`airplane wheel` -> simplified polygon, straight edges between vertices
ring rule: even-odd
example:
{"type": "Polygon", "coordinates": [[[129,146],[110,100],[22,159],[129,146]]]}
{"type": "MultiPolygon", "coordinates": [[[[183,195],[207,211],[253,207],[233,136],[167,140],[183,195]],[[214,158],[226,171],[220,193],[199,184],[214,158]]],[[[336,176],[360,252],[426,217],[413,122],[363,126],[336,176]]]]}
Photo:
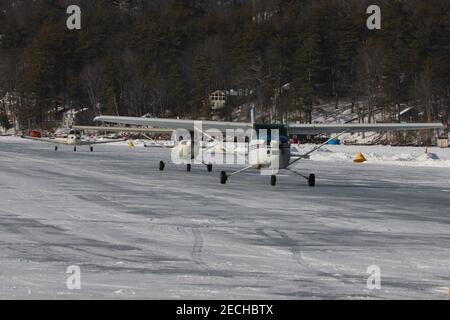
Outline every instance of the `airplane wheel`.
{"type": "Polygon", "coordinates": [[[56,151],[58,151],[58,146],[55,146],[54,149],[56,151]]]}
{"type": "Polygon", "coordinates": [[[75,153],[77,150],[77,148],[75,146],[73,150],[75,153]]]}
{"type": "Polygon", "coordinates": [[[276,184],[276,175],[271,175],[270,184],[273,186],[277,185],[276,184]]]}
{"type": "Polygon", "coordinates": [[[187,167],[187,172],[190,172],[191,170],[191,164],[187,164],[187,165],[186,169],[187,167]]]}
{"type": "Polygon", "coordinates": [[[165,163],[162,161],[160,161],[159,166],[159,170],[162,171],[163,171],[165,167],[165,163]]]}
{"type": "Polygon", "coordinates": [[[207,167],[207,171],[210,172],[211,172],[213,167],[212,164],[208,164],[207,167]]]}
{"type": "Polygon", "coordinates": [[[310,187],[314,187],[315,185],[315,174],[310,174],[308,180],[308,184],[310,187]]]}
{"type": "Polygon", "coordinates": [[[220,178],[220,183],[222,184],[226,184],[228,177],[225,171],[221,171],[220,178]]]}
{"type": "Polygon", "coordinates": [[[93,146],[90,146],[90,152],[93,152],[94,150],[93,146]]]}

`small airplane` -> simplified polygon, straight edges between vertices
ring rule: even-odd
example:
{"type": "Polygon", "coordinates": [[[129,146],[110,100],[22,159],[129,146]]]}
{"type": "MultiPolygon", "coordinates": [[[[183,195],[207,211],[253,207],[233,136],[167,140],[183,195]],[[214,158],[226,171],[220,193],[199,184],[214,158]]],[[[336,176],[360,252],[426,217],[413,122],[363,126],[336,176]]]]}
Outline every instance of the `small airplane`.
{"type": "MultiPolygon", "coordinates": [[[[174,130],[170,129],[156,128],[139,128],[133,127],[135,128],[129,127],[114,127],[102,126],[104,127],[96,126],[85,126],[73,125],[72,128],[83,131],[109,132],[122,132],[120,133],[129,132],[136,133],[141,135],[152,142],[154,146],[168,147],[162,144],[161,144],[156,140],[150,137],[148,134],[153,133],[166,133],[171,134],[174,130]]],[[[146,146],[148,145],[143,145],[146,146]]]]}
{"type": "Polygon", "coordinates": [[[54,149],[56,151],[58,151],[60,145],[66,145],[73,146],[73,151],[76,152],[77,150],[77,146],[83,146],[87,145],[92,153],[94,149],[93,145],[97,144],[101,144],[118,142],[124,140],[107,140],[97,141],[83,140],[81,133],[78,129],[71,129],[68,134],[66,138],[45,138],[29,136],[22,136],[22,138],[55,144],[54,149]]]}
{"type": "MultiPolygon", "coordinates": [[[[187,157],[193,160],[199,152],[199,146],[193,138],[196,131],[214,141],[226,149],[222,142],[209,133],[210,131],[227,132],[227,130],[242,130],[250,133],[246,135],[249,139],[248,165],[231,173],[221,170],[220,179],[220,184],[226,184],[230,177],[250,169],[273,171],[270,175],[270,184],[275,187],[277,178],[276,173],[282,169],[292,172],[306,179],[310,187],[315,186],[316,174],[305,175],[289,168],[299,160],[309,158],[310,154],[320,149],[331,141],[346,133],[362,132],[415,130],[436,129],[443,129],[443,123],[392,123],[358,124],[353,123],[337,124],[259,124],[255,122],[254,110],[252,110],[252,119],[250,123],[238,122],[204,121],[157,118],[124,117],[120,116],[98,116],[93,119],[97,122],[164,128],[172,130],[183,130],[190,135],[179,136],[179,141],[175,148],[175,152],[186,159],[187,157]],[[289,134],[303,135],[324,134],[335,134],[334,136],[306,153],[297,155],[291,153],[291,146],[289,140],[289,134]],[[278,139],[273,139],[270,134],[275,129],[278,134],[278,139]],[[202,129],[197,128],[199,122],[202,129]]],[[[212,164],[206,163],[208,171],[212,171],[212,164]]],[[[165,163],[160,161],[160,170],[164,169],[165,163]]],[[[190,171],[190,164],[187,164],[187,170],[190,171]]]]}
{"type": "MultiPolygon", "coordinates": [[[[192,144],[190,139],[185,139],[182,134],[174,138],[174,147],[161,144],[156,140],[151,138],[148,134],[153,133],[173,134],[177,132],[175,129],[162,128],[128,127],[120,127],[98,126],[73,126],[73,128],[80,130],[93,131],[116,132],[131,132],[141,134],[147,139],[153,142],[153,146],[166,147],[172,148],[172,152],[182,161],[189,161],[193,159],[201,152],[205,152],[215,147],[215,145],[205,148],[201,148],[196,144],[192,144]]],[[[166,164],[164,161],[160,161],[159,166],[160,171],[165,170],[166,164]]],[[[212,164],[204,163],[206,165],[208,172],[212,172],[212,164]]],[[[187,171],[190,172],[192,167],[191,163],[187,163],[187,171]]],[[[190,132],[184,135],[186,136],[190,136],[190,132]]]]}

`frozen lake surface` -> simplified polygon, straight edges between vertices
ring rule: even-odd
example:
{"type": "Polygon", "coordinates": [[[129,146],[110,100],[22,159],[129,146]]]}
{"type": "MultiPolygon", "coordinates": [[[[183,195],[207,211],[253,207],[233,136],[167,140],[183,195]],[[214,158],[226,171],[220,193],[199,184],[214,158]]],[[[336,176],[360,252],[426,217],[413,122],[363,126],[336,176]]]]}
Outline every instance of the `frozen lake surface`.
{"type": "MultiPolygon", "coordinates": [[[[49,144],[15,138],[0,138],[0,298],[61,299],[129,298],[224,299],[348,299],[446,299],[450,280],[450,168],[443,166],[383,165],[383,157],[375,157],[373,162],[357,165],[326,154],[344,154],[349,148],[334,146],[309,160],[301,161],[295,166],[300,171],[317,174],[317,186],[311,189],[299,176],[282,171],[276,187],[269,186],[269,178],[252,171],[232,177],[226,185],[219,185],[219,166],[209,174],[204,166],[194,166],[191,173],[185,172],[185,167],[168,164],[165,172],[158,171],[158,160],[168,160],[170,150],[162,148],[129,148],[125,146],[99,145],[92,154],[81,146],[76,154],[63,145],[57,153],[49,144]],[[66,270],[71,264],[81,267],[81,290],[68,290],[66,270]],[[367,267],[377,265],[381,271],[381,289],[369,290],[366,283],[369,276],[367,267]]],[[[385,151],[387,161],[395,160],[396,151],[388,147],[377,147],[377,156],[385,151]]]]}

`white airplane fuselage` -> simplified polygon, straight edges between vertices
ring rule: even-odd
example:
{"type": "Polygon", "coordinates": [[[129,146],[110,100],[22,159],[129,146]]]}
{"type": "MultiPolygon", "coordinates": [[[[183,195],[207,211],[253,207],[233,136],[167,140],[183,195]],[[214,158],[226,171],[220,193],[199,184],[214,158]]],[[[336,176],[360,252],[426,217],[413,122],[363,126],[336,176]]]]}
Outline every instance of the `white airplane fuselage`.
{"type": "Polygon", "coordinates": [[[81,145],[81,136],[76,134],[69,134],[66,139],[66,143],[69,145],[76,146],[81,145]]]}
{"type": "Polygon", "coordinates": [[[194,143],[190,140],[182,140],[178,142],[177,141],[174,147],[172,149],[172,155],[176,156],[179,159],[189,161],[195,158],[199,155],[200,148],[198,144],[199,143],[194,143]]]}
{"type": "Polygon", "coordinates": [[[249,146],[249,150],[248,155],[249,165],[256,169],[267,168],[276,168],[281,169],[286,168],[289,164],[291,157],[291,148],[289,142],[281,143],[278,141],[271,141],[268,144],[266,140],[259,140],[255,139],[250,141],[249,146]]]}

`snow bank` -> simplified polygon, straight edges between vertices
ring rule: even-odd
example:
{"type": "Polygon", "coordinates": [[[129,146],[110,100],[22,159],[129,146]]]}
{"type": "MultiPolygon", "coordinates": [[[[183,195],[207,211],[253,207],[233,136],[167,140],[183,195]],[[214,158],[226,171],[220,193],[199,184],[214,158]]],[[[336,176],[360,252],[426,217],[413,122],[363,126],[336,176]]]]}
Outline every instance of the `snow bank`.
{"type": "MultiPolygon", "coordinates": [[[[366,164],[376,163],[377,164],[384,164],[406,166],[450,167],[450,149],[432,148],[413,147],[396,147],[376,145],[374,146],[362,146],[328,145],[310,155],[311,161],[348,162],[352,162],[356,154],[362,152],[367,160],[366,164]]],[[[292,151],[296,153],[305,153],[312,149],[315,145],[292,146],[292,151]]]]}

